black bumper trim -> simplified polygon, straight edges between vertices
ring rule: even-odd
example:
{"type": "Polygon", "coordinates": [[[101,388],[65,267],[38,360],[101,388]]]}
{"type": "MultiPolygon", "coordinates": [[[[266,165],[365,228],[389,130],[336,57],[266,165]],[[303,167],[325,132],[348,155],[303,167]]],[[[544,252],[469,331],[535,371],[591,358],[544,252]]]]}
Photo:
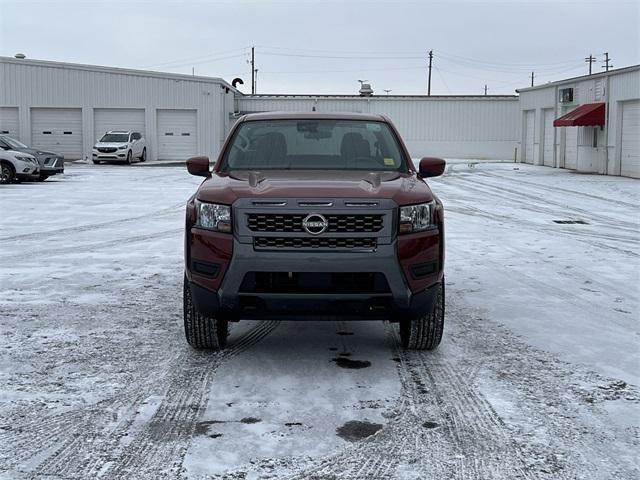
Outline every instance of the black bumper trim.
{"type": "Polygon", "coordinates": [[[333,295],[317,294],[269,294],[265,293],[249,294],[238,294],[238,300],[231,309],[221,307],[217,292],[209,290],[192,282],[190,285],[193,301],[200,314],[211,317],[224,317],[230,319],[270,319],[293,320],[344,319],[359,320],[387,319],[396,322],[403,318],[417,318],[432,310],[438,291],[439,283],[411,296],[408,307],[399,306],[390,294],[337,294],[333,295]]]}

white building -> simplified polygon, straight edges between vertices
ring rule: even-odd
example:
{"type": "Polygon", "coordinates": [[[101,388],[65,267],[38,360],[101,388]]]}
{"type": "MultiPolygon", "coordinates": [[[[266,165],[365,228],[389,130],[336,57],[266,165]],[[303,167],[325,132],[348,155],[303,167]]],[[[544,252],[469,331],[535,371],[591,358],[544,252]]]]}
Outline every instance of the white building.
{"type": "Polygon", "coordinates": [[[43,61],[0,57],[0,132],[9,134],[29,145],[62,153],[70,160],[89,157],[92,145],[107,129],[139,130],[146,138],[148,146],[148,158],[165,160],[184,159],[197,153],[215,156],[219,150],[229,127],[229,116],[222,113],[232,111],[236,90],[222,79],[43,61]]]}
{"type": "Polygon", "coordinates": [[[571,169],[579,171],[640,178],[640,65],[574,78],[517,90],[520,95],[521,127],[519,158],[522,162],[571,169]]]}

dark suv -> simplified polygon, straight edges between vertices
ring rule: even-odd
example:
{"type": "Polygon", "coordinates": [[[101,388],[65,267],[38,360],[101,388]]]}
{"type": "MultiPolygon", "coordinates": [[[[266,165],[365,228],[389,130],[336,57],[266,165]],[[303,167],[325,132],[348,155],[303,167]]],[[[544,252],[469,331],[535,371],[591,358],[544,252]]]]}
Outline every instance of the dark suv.
{"type": "Polygon", "coordinates": [[[378,319],[399,322],[401,341],[405,348],[433,349],[441,342],[444,320],[444,217],[442,204],[423,179],[444,173],[445,160],[423,157],[416,172],[406,148],[393,124],[383,116],[358,114],[264,113],[246,115],[236,122],[212,171],[207,156],[188,159],[188,172],[206,178],[188,202],[186,216],[184,302],[185,335],[189,344],[198,349],[221,349],[226,342],[229,321],[244,319],[378,319]]]}

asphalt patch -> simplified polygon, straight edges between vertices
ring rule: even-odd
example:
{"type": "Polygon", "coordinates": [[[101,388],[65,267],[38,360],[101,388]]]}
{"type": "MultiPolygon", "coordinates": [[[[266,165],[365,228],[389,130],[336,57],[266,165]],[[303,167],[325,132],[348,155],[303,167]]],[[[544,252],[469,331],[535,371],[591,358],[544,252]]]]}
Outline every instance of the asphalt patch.
{"type": "Polygon", "coordinates": [[[354,335],[354,333],[353,332],[345,331],[339,331],[338,330],[337,335],[343,335],[341,336],[350,335],[354,335]]]}
{"type": "Polygon", "coordinates": [[[300,426],[304,425],[300,422],[289,422],[284,424],[288,427],[296,426],[300,426]]]}
{"type": "Polygon", "coordinates": [[[429,429],[437,428],[439,425],[438,423],[430,421],[427,421],[422,424],[423,427],[429,429]]]}
{"type": "Polygon", "coordinates": [[[197,435],[207,435],[210,426],[216,424],[227,423],[227,422],[216,420],[212,420],[214,421],[206,421],[200,422],[196,424],[195,431],[194,433],[197,435]]]}
{"type": "Polygon", "coordinates": [[[344,353],[340,353],[339,356],[343,357],[347,357],[351,356],[351,353],[347,352],[342,352],[344,353]]]}
{"type": "Polygon", "coordinates": [[[261,422],[261,419],[253,417],[245,417],[240,420],[241,423],[248,424],[252,424],[261,422]]]}
{"type": "Polygon", "coordinates": [[[366,368],[371,366],[371,362],[367,361],[353,360],[348,358],[342,357],[338,357],[331,360],[336,363],[336,365],[342,368],[351,369],[359,369],[366,368]]]}
{"type": "Polygon", "coordinates": [[[336,429],[336,434],[343,439],[347,441],[354,442],[373,435],[383,427],[381,424],[377,424],[364,421],[349,421],[336,429]]]}
{"type": "Polygon", "coordinates": [[[336,347],[330,347],[329,350],[332,351],[336,351],[339,349],[336,347]]]}

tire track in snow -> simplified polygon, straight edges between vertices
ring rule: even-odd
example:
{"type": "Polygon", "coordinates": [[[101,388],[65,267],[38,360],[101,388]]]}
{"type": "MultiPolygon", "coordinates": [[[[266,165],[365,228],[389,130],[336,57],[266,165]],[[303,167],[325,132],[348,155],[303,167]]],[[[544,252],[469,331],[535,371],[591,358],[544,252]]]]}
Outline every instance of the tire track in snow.
{"type": "Polygon", "coordinates": [[[469,379],[441,360],[432,363],[433,355],[425,352],[406,351],[402,349],[394,327],[387,324],[388,335],[391,349],[400,360],[398,370],[402,390],[396,406],[391,409],[390,420],[379,432],[334,455],[329,456],[300,469],[298,473],[288,476],[289,480],[342,478],[353,479],[377,479],[394,478],[409,465],[417,467],[410,478],[445,478],[450,479],[489,478],[534,479],[526,470],[523,454],[512,440],[506,427],[489,403],[469,383],[469,379]],[[425,422],[434,422],[435,428],[424,428],[425,422]]]}
{"type": "MultiPolygon", "coordinates": [[[[587,217],[593,216],[593,210],[586,210],[575,206],[560,202],[532,193],[527,193],[524,189],[516,190],[508,188],[503,185],[497,185],[490,182],[479,182],[470,178],[460,176],[456,176],[454,181],[461,181],[471,185],[466,187],[490,196],[502,198],[509,201],[514,201],[521,209],[531,211],[535,213],[546,213],[552,216],[566,216],[565,210],[569,209],[576,214],[587,217]],[[522,201],[527,198],[530,202],[522,201]]],[[[597,220],[599,224],[620,232],[628,233],[631,235],[618,235],[619,239],[637,241],[638,224],[633,222],[628,222],[621,220],[616,220],[610,221],[604,216],[600,216],[597,220]]]]}
{"type": "MultiPolygon", "coordinates": [[[[30,478],[40,478],[44,476],[79,478],[88,478],[109,473],[109,467],[116,468],[121,460],[120,455],[128,448],[122,442],[138,417],[138,413],[147,401],[154,396],[154,378],[137,388],[121,393],[86,409],[73,410],[18,427],[20,435],[17,439],[14,431],[7,431],[0,439],[11,443],[3,462],[3,467],[8,469],[20,464],[24,466],[23,471],[30,478]],[[34,445],[39,447],[34,451],[34,445]]],[[[263,322],[242,335],[226,350],[217,354],[195,352],[185,349],[173,357],[168,364],[182,366],[170,376],[169,389],[151,421],[156,421],[156,430],[168,427],[169,435],[184,437],[180,425],[176,434],[175,424],[182,422],[183,428],[188,420],[194,425],[206,403],[209,381],[216,369],[228,359],[252,346],[277,327],[278,322],[263,322]],[[161,413],[161,423],[156,420],[161,413]],[[189,377],[190,373],[195,371],[195,376],[189,377]]],[[[185,451],[187,445],[180,445],[185,451]]],[[[168,440],[160,438],[161,443],[168,440]]]]}
{"type": "Polygon", "coordinates": [[[524,180],[520,177],[516,179],[493,172],[483,171],[479,173],[484,176],[499,178],[502,181],[506,181],[519,186],[526,185],[530,185],[536,189],[545,190],[554,193],[561,192],[606,202],[611,203],[615,205],[627,207],[637,208],[637,204],[614,199],[591,194],[589,193],[568,189],[556,186],[549,186],[541,183],[524,180]]]}
{"type": "Polygon", "coordinates": [[[78,233],[125,224],[139,221],[150,217],[155,218],[170,215],[178,211],[185,206],[186,202],[180,202],[169,207],[142,215],[138,216],[91,224],[74,227],[67,227],[63,228],[4,237],[0,237],[0,243],[11,242],[18,240],[35,240],[43,238],[52,239],[50,238],[68,234],[74,235],[78,233]]]}
{"type": "Polygon", "coordinates": [[[219,356],[219,361],[211,365],[205,353],[194,362],[181,368],[172,374],[169,388],[157,410],[141,432],[136,435],[130,444],[120,449],[117,460],[109,467],[103,467],[97,473],[95,466],[90,473],[106,478],[157,478],[162,475],[177,476],[180,469],[191,438],[194,432],[197,421],[205,410],[212,379],[218,367],[230,358],[243,352],[257,343],[278,327],[279,321],[260,322],[227,350],[222,351],[219,356]]]}
{"type": "MultiPolygon", "coordinates": [[[[88,244],[75,245],[56,249],[39,250],[30,254],[29,259],[41,257],[48,257],[52,255],[58,255],[68,253],[86,255],[87,252],[124,245],[143,242],[148,240],[159,239],[173,236],[184,231],[184,227],[167,230],[157,232],[132,236],[107,241],[88,244]]],[[[9,259],[14,257],[10,255],[5,257],[0,256],[0,259],[9,259]]]]}

